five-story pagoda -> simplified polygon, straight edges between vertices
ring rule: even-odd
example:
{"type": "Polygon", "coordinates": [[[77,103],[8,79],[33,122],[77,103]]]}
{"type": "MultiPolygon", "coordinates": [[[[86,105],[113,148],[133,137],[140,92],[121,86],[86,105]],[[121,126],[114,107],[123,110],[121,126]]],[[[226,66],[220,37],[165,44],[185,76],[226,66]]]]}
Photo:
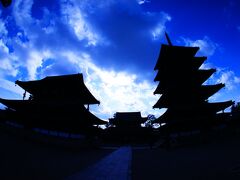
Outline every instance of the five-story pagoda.
{"type": "Polygon", "coordinates": [[[234,103],[231,101],[211,103],[207,99],[225,86],[221,83],[213,85],[202,85],[217,69],[200,69],[201,66],[208,57],[196,57],[195,55],[199,49],[198,47],[173,46],[167,34],[165,35],[168,41],[168,45],[163,44],[161,47],[160,53],[154,70],[158,71],[154,81],[160,81],[154,93],[155,94],[161,94],[160,98],[152,108],[167,108],[166,112],[161,117],[156,120],[160,123],[166,123],[166,126],[183,129],[190,128],[190,129],[197,128],[205,128],[217,121],[217,112],[222,111],[234,103]]]}

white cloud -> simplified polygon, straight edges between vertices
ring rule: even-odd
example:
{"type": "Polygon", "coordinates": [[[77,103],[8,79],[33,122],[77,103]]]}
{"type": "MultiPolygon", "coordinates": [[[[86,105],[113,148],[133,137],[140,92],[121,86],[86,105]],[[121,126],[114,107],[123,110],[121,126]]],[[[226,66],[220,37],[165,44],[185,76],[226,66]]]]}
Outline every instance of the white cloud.
{"type": "Polygon", "coordinates": [[[225,69],[226,68],[217,68],[217,72],[213,75],[207,80],[206,84],[214,84],[221,83],[225,84],[225,88],[222,89],[218,92],[209,98],[209,101],[216,101],[235,100],[239,100],[239,95],[238,90],[240,87],[240,77],[237,76],[233,71],[225,69]]]}
{"type": "Polygon", "coordinates": [[[101,69],[90,63],[88,68],[89,70],[86,83],[91,90],[100,100],[102,104],[99,110],[101,114],[107,114],[111,116],[118,111],[141,111],[145,115],[149,114],[147,113],[159,114],[159,111],[153,112],[152,107],[155,103],[159,97],[153,96],[153,92],[155,88],[155,86],[147,81],[142,80],[137,82],[137,77],[136,75],[124,72],[116,72],[113,70],[109,71],[104,69],[101,69]],[[94,79],[91,78],[94,77],[94,79]]]}
{"type": "Polygon", "coordinates": [[[210,56],[214,54],[216,50],[219,46],[219,45],[211,40],[206,36],[205,35],[203,39],[196,40],[192,40],[187,38],[182,38],[185,43],[186,46],[199,47],[200,47],[200,49],[198,53],[205,56],[210,56]]]}
{"type": "Polygon", "coordinates": [[[41,52],[34,50],[30,50],[29,55],[29,57],[26,63],[26,67],[28,71],[28,76],[29,80],[33,80],[36,79],[37,73],[37,68],[41,67],[42,64],[44,60],[45,59],[50,57],[50,53],[49,51],[45,51],[41,52]]]}
{"type": "MultiPolygon", "coordinates": [[[[4,39],[0,39],[0,77],[2,77],[2,74],[13,76],[16,76],[18,72],[17,65],[15,60],[16,60],[15,56],[12,54],[10,54],[9,49],[6,44],[3,40],[4,39]]],[[[5,37],[4,38],[5,40],[5,37]]]]}
{"type": "Polygon", "coordinates": [[[88,45],[94,45],[94,46],[98,43],[99,39],[98,35],[93,31],[91,25],[85,20],[84,15],[79,7],[73,5],[69,3],[65,4],[62,4],[62,10],[63,18],[68,25],[72,28],[73,28],[75,34],[79,40],[82,40],[87,39],[88,41],[88,45]]]}
{"type": "Polygon", "coordinates": [[[235,75],[234,80],[234,82],[238,84],[240,84],[240,77],[236,77],[235,75]]]}
{"type": "Polygon", "coordinates": [[[229,70],[228,70],[223,69],[219,71],[217,75],[216,73],[216,77],[213,78],[217,79],[216,82],[217,83],[224,83],[226,85],[226,89],[230,91],[236,89],[240,84],[240,77],[236,76],[236,75],[233,71],[229,70]]]}
{"type": "Polygon", "coordinates": [[[234,87],[234,75],[233,71],[226,71],[228,72],[223,72],[217,81],[217,83],[221,83],[225,84],[228,90],[232,90],[234,87]]]}
{"type": "MultiPolygon", "coordinates": [[[[19,96],[20,97],[23,95],[24,91],[23,89],[18,86],[16,86],[13,82],[6,80],[0,79],[1,88],[8,90],[8,91],[13,93],[19,96]]],[[[2,96],[2,94],[1,94],[1,98],[11,98],[9,99],[13,98],[11,97],[2,96]]]]}
{"type": "Polygon", "coordinates": [[[151,30],[151,33],[153,40],[157,40],[161,38],[161,37],[164,33],[166,29],[166,25],[165,27],[166,22],[171,21],[172,17],[171,19],[171,16],[165,13],[161,13],[162,17],[161,21],[151,30]]]}
{"type": "Polygon", "coordinates": [[[8,54],[9,53],[9,49],[5,44],[1,38],[0,40],[0,46],[1,52],[2,50],[4,54],[8,54]]]}
{"type": "Polygon", "coordinates": [[[157,101],[158,97],[153,95],[153,92],[157,85],[149,83],[147,80],[139,80],[138,75],[122,71],[118,72],[112,69],[113,70],[104,69],[97,66],[92,62],[91,57],[87,54],[74,54],[70,52],[63,52],[62,54],[69,62],[74,64],[79,67],[79,71],[83,72],[85,76],[85,82],[87,86],[95,97],[101,102],[100,106],[94,109],[94,113],[100,116],[108,117],[112,117],[115,112],[120,111],[141,111],[143,115],[154,114],[157,116],[161,115],[159,110],[153,110],[152,107],[157,101]]]}
{"type": "MultiPolygon", "coordinates": [[[[91,52],[89,49],[98,51],[98,49],[90,49],[98,47],[101,42],[102,38],[86,13],[82,9],[79,2],[64,3],[60,4],[61,8],[59,17],[54,17],[54,20],[48,21],[51,17],[51,11],[44,10],[43,14],[43,19],[35,19],[32,15],[32,10],[33,0],[15,0],[13,8],[13,23],[16,23],[16,35],[8,41],[14,51],[10,53],[9,48],[4,41],[0,41],[4,58],[1,58],[0,64],[2,69],[0,72],[0,81],[1,87],[18,94],[22,95],[22,91],[13,88],[14,82],[10,86],[11,81],[2,80],[10,73],[15,78],[27,80],[31,80],[45,77],[47,75],[53,75],[83,72],[85,79],[85,83],[95,97],[101,101],[100,106],[92,110],[99,116],[112,117],[115,112],[120,111],[141,111],[143,115],[152,114],[159,116],[161,110],[153,110],[152,107],[155,104],[159,97],[152,95],[157,85],[152,83],[145,79],[140,79],[137,74],[126,71],[100,67],[96,65],[97,59],[92,59],[91,52]],[[45,59],[53,58],[54,62],[50,65],[44,66],[45,59]],[[20,73],[23,68],[25,72],[20,73]],[[38,72],[40,67],[41,72],[38,72]],[[42,22],[46,20],[46,23],[42,22]]],[[[114,23],[114,28],[102,25],[103,30],[105,27],[105,35],[116,44],[125,48],[127,43],[133,40],[132,48],[141,43],[133,41],[139,38],[137,30],[143,30],[140,32],[150,32],[151,38],[145,40],[150,43],[152,38],[155,40],[160,38],[165,29],[165,23],[172,19],[167,13],[158,13],[150,15],[152,17],[145,17],[145,14],[137,9],[133,17],[138,23],[126,22],[121,25],[129,25],[129,29],[126,40],[123,41],[121,36],[123,31],[119,31],[114,37],[109,35],[113,32],[120,30],[114,23]],[[128,39],[129,35],[134,36],[134,39],[128,39]]],[[[123,18],[120,22],[125,22],[132,12],[126,12],[130,14],[126,14],[117,12],[114,17],[104,16],[110,20],[105,22],[118,23],[114,18],[123,18]]],[[[3,21],[0,27],[3,36],[7,37],[8,32],[3,21]]],[[[104,1],[97,3],[100,8],[106,7],[104,1]]],[[[133,5],[139,6],[135,0],[135,4],[128,3],[128,6],[134,8],[133,5]]],[[[109,8],[113,1],[107,1],[109,8]]],[[[88,1],[85,1],[84,5],[88,6],[88,1]]],[[[121,54],[115,54],[116,56],[121,54]]]]}
{"type": "Polygon", "coordinates": [[[213,64],[208,62],[204,62],[200,67],[199,69],[208,69],[215,68],[213,64]]]}
{"type": "Polygon", "coordinates": [[[31,14],[32,4],[33,6],[33,0],[15,0],[13,4],[13,15],[17,25],[22,28],[29,28],[29,26],[33,21],[31,14]]]}
{"type": "Polygon", "coordinates": [[[11,61],[8,60],[10,59],[1,59],[0,64],[0,70],[4,70],[6,72],[5,74],[7,75],[16,76],[18,72],[18,68],[17,70],[16,68],[12,63],[11,65],[11,61]]]}
{"type": "MultiPolygon", "coordinates": [[[[8,32],[5,26],[5,24],[0,18],[0,37],[3,36],[7,35],[8,33],[8,32]]],[[[1,15],[1,14],[0,13],[0,15],[1,15]]]]}
{"type": "Polygon", "coordinates": [[[148,0],[137,0],[138,4],[142,5],[142,4],[146,3],[150,3],[152,1],[148,0]]]}

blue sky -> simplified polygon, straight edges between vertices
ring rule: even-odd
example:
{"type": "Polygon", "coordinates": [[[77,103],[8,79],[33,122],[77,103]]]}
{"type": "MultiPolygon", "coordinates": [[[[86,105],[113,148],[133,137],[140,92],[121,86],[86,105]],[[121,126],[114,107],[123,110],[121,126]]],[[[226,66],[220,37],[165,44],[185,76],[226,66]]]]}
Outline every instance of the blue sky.
{"type": "Polygon", "coordinates": [[[50,1],[40,0],[13,0],[11,7],[0,9],[0,97],[5,98],[21,98],[23,90],[14,85],[14,80],[29,80],[40,79],[46,76],[79,73],[83,73],[85,82],[95,97],[101,101],[100,105],[92,108],[93,113],[102,118],[109,118],[117,111],[141,111],[143,115],[152,114],[159,115],[163,111],[151,109],[160,96],[154,96],[153,92],[157,85],[153,80],[156,74],[153,70],[159,53],[161,43],[166,43],[164,32],[168,33],[174,45],[193,46],[198,46],[202,49],[198,52],[199,56],[203,55],[209,57],[202,68],[217,68],[217,72],[206,83],[213,84],[221,82],[227,86],[208,100],[213,101],[231,100],[240,101],[240,66],[239,59],[240,53],[239,49],[240,35],[240,2],[236,0],[218,0],[209,1],[185,0],[181,1],[177,0],[117,0],[54,0],[50,1]]]}

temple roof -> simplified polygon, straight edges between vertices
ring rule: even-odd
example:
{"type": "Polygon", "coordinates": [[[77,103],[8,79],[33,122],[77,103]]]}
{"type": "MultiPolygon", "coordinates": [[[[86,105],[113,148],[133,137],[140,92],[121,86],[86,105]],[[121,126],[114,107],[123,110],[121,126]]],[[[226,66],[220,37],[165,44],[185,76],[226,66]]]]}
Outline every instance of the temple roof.
{"type": "Polygon", "coordinates": [[[48,100],[38,101],[28,100],[24,100],[6,99],[0,98],[0,102],[9,108],[13,109],[17,111],[22,111],[27,112],[34,111],[43,110],[43,111],[47,109],[51,110],[58,109],[60,110],[63,109],[67,110],[68,109],[72,111],[77,110],[81,107],[85,107],[84,106],[75,101],[63,101],[59,100],[55,101],[48,100]]]}
{"type": "Polygon", "coordinates": [[[207,108],[212,111],[215,112],[217,112],[222,111],[234,104],[235,103],[231,100],[227,101],[221,102],[208,103],[207,106],[208,106],[207,108]]]}
{"type": "Polygon", "coordinates": [[[200,69],[195,71],[191,73],[184,71],[178,73],[170,70],[168,71],[170,72],[166,73],[159,71],[158,72],[154,80],[155,82],[157,81],[161,81],[161,83],[167,83],[168,86],[180,84],[184,84],[186,87],[189,83],[189,85],[192,83],[196,84],[196,82],[199,86],[205,82],[215,71],[217,70],[212,68],[213,69],[200,69]],[[174,83],[174,84],[172,83],[173,81],[174,83]]]}
{"type": "Polygon", "coordinates": [[[224,87],[225,87],[225,84],[221,83],[213,85],[202,85],[200,89],[200,91],[202,98],[206,99],[218,92],[218,91],[224,87]]]}
{"type": "Polygon", "coordinates": [[[175,89],[169,89],[164,92],[163,88],[161,93],[162,95],[158,100],[153,107],[154,108],[163,108],[176,107],[189,104],[191,107],[191,105],[200,104],[206,101],[207,99],[218,91],[225,86],[224,84],[220,83],[221,84],[211,85],[203,85],[198,89],[188,90],[190,89],[181,89],[181,87],[177,88],[177,90],[175,89]]]}
{"type": "Polygon", "coordinates": [[[0,98],[0,103],[4,104],[6,106],[11,109],[17,110],[18,109],[23,109],[27,107],[25,106],[29,107],[27,108],[32,107],[32,101],[15,100],[7,99],[6,99],[0,98]]]}
{"type": "Polygon", "coordinates": [[[225,85],[221,83],[213,85],[203,85],[199,87],[192,87],[188,89],[183,88],[179,87],[176,93],[176,88],[167,87],[161,86],[161,83],[159,83],[155,91],[154,90],[154,94],[179,94],[184,95],[184,96],[189,94],[189,91],[194,92],[195,97],[196,96],[200,96],[200,98],[205,99],[209,98],[211,96],[217,92],[222,88],[225,86],[225,85]]]}
{"type": "MultiPolygon", "coordinates": [[[[166,95],[162,95],[158,100],[153,107],[155,109],[156,108],[160,108],[158,109],[163,108],[168,108],[170,104],[170,102],[168,102],[172,100],[169,100],[169,99],[166,95]]],[[[177,107],[177,104],[176,105],[177,107]]]]}
{"type": "MultiPolygon", "coordinates": [[[[155,121],[161,123],[166,123],[173,120],[185,118],[193,116],[198,117],[200,117],[209,116],[209,112],[211,114],[213,114],[217,112],[222,111],[234,104],[234,102],[232,101],[227,101],[223,102],[217,102],[211,103],[199,104],[195,106],[183,107],[185,106],[180,107],[176,109],[169,109],[155,121]]],[[[192,120],[194,121],[194,117],[192,120]]]]}
{"type": "Polygon", "coordinates": [[[142,118],[141,116],[141,112],[116,112],[115,115],[115,117],[113,118],[118,119],[129,119],[127,120],[135,119],[133,120],[137,119],[142,118]]]}
{"type": "Polygon", "coordinates": [[[162,94],[162,95],[158,100],[153,107],[154,108],[169,108],[185,106],[190,106],[204,102],[203,100],[196,96],[193,96],[190,94],[187,96],[180,94],[168,95],[170,94],[162,94]]]}
{"type": "MultiPolygon", "coordinates": [[[[160,67],[157,68],[158,72],[160,72],[162,76],[168,76],[173,73],[178,74],[178,73],[180,74],[184,73],[187,75],[189,75],[200,68],[201,66],[207,58],[207,57],[202,56],[200,57],[192,57],[188,59],[169,59],[165,61],[167,62],[162,62],[160,67]],[[189,63],[186,63],[187,61],[189,63]],[[186,62],[184,62],[185,60],[186,62]]],[[[175,58],[177,58],[176,56],[175,58]]]]}
{"type": "MultiPolygon", "coordinates": [[[[71,125],[72,120],[73,121],[80,121],[81,123],[90,124],[106,124],[106,121],[104,121],[100,119],[94,115],[88,110],[83,106],[79,106],[74,103],[69,101],[68,104],[62,104],[58,102],[57,103],[53,102],[39,102],[28,100],[16,100],[4,99],[0,98],[0,103],[4,104],[5,105],[9,108],[17,111],[26,116],[24,117],[27,118],[33,118],[31,119],[30,119],[32,123],[36,122],[39,117],[41,122],[42,121],[46,121],[46,119],[50,119],[51,114],[54,115],[54,119],[59,119],[63,118],[66,125],[71,125]]],[[[15,122],[18,119],[14,119],[15,122]]]]}
{"type": "Polygon", "coordinates": [[[197,71],[196,72],[196,77],[194,77],[197,84],[203,84],[211,75],[212,77],[212,74],[216,72],[216,69],[212,68],[210,69],[200,69],[197,71]]]}
{"type": "Polygon", "coordinates": [[[204,62],[207,58],[208,57],[202,56],[200,57],[193,57],[192,63],[192,67],[195,69],[199,69],[200,67],[204,62]]]}
{"type": "Polygon", "coordinates": [[[162,44],[159,56],[156,64],[154,70],[158,70],[163,64],[168,62],[172,60],[177,61],[179,61],[184,64],[189,64],[189,62],[185,60],[193,61],[192,60],[192,59],[195,55],[199,49],[199,47],[194,47],[176,46],[171,46],[163,44],[162,44]]]}
{"type": "Polygon", "coordinates": [[[36,100],[51,99],[71,100],[80,102],[83,104],[100,104],[100,103],[91,93],[85,85],[83,79],[83,75],[81,74],[70,74],[72,75],[52,76],[48,76],[40,80],[30,81],[21,81],[17,80],[15,83],[31,94],[33,95],[33,96],[36,100]]]}
{"type": "Polygon", "coordinates": [[[139,125],[140,128],[140,124],[146,121],[148,119],[141,116],[141,112],[116,112],[113,119],[112,117],[110,120],[113,124],[118,125],[139,125]]]}

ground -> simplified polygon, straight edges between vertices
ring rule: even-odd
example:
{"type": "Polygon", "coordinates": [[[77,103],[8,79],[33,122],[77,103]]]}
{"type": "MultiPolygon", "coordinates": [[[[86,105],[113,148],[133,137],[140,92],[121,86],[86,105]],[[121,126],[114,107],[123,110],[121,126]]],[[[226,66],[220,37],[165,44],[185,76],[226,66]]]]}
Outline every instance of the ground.
{"type": "MultiPolygon", "coordinates": [[[[168,148],[155,146],[155,147],[144,146],[140,147],[126,146],[110,148],[102,146],[101,148],[91,147],[87,147],[76,144],[69,147],[58,144],[52,145],[51,142],[40,142],[20,133],[8,133],[0,128],[0,180],[23,179],[59,179],[78,179],[78,177],[87,177],[83,179],[110,179],[119,174],[118,179],[132,179],[136,180],[143,179],[197,179],[240,179],[240,140],[238,135],[227,138],[212,138],[208,141],[195,139],[196,143],[186,143],[174,144],[168,148]],[[107,170],[103,172],[101,168],[107,170]]],[[[225,136],[219,132],[218,137],[225,136]]]]}

